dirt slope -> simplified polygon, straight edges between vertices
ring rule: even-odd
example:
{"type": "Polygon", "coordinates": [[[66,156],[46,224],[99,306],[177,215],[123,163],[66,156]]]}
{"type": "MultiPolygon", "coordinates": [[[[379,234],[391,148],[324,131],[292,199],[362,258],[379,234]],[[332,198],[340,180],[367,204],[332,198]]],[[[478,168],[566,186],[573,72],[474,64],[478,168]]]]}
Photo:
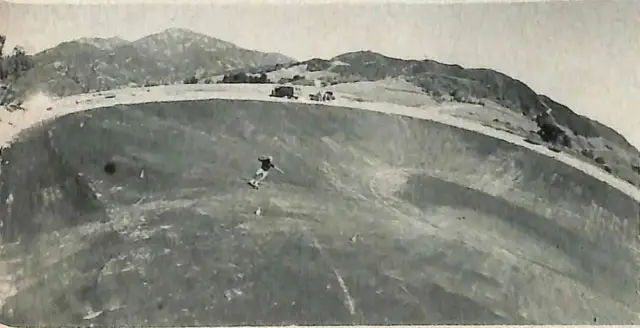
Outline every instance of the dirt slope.
{"type": "Polygon", "coordinates": [[[228,100],[206,100],[117,106],[73,114],[28,131],[8,150],[0,179],[0,214],[2,225],[4,270],[14,278],[15,294],[5,299],[0,321],[12,325],[60,324],[95,325],[155,325],[461,323],[638,323],[637,280],[640,262],[637,250],[637,203],[620,191],[551,158],[479,134],[415,118],[327,106],[228,100]],[[273,154],[286,174],[272,173],[261,191],[250,190],[241,179],[252,174],[261,153],[273,154]],[[104,173],[108,160],[117,164],[114,174],[104,173]],[[252,214],[260,206],[262,216],[252,214]]]}

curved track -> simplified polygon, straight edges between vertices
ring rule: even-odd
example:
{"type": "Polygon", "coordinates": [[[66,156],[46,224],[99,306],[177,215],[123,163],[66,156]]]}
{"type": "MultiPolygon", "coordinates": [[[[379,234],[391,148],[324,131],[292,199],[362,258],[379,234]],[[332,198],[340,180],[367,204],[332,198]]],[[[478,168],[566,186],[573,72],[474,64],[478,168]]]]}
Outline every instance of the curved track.
{"type": "Polygon", "coordinates": [[[24,133],[7,155],[11,163],[2,169],[0,195],[5,271],[15,275],[16,293],[5,300],[1,321],[9,324],[182,325],[315,324],[512,323],[638,323],[637,280],[640,264],[637,248],[637,203],[624,193],[551,158],[487,136],[415,118],[318,105],[225,100],[204,100],[115,106],[66,116],[24,133]],[[253,174],[258,154],[272,153],[286,174],[271,173],[264,187],[255,192],[238,178],[253,174]],[[102,170],[107,160],[116,163],[117,171],[110,176],[102,170]],[[259,206],[263,213],[259,217],[252,214],[259,206]]]}

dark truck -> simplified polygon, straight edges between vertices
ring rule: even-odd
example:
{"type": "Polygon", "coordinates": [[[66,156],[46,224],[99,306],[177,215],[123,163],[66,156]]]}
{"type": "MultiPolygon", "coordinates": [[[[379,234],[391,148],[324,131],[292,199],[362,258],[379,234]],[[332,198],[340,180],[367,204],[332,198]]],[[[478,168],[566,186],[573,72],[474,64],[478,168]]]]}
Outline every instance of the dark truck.
{"type": "Polygon", "coordinates": [[[293,86],[276,86],[272,91],[270,95],[272,97],[278,97],[283,98],[285,97],[291,99],[298,99],[298,98],[295,94],[295,90],[293,86]]]}

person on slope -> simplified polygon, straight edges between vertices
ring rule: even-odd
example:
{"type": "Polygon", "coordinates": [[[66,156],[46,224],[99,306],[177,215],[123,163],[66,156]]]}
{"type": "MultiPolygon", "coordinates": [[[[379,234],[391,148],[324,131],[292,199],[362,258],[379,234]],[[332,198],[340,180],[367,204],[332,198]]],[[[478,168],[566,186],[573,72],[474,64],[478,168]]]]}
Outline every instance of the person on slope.
{"type": "Polygon", "coordinates": [[[254,178],[249,181],[250,184],[255,187],[258,187],[260,182],[264,180],[267,176],[270,169],[273,168],[279,172],[285,174],[282,170],[273,164],[273,156],[261,156],[258,160],[260,161],[261,165],[259,169],[255,172],[254,178]]]}

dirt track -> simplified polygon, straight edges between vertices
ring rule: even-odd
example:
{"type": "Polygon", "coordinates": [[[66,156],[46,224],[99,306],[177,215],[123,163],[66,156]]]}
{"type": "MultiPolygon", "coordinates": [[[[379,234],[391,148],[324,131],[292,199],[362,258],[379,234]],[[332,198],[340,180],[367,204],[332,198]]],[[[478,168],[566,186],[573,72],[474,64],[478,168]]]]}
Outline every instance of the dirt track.
{"type": "Polygon", "coordinates": [[[139,324],[154,325],[388,323],[593,323],[637,323],[638,244],[634,230],[637,226],[637,202],[620,191],[551,158],[498,139],[420,119],[343,108],[272,102],[214,100],[147,104],[100,109],[68,116],[28,133],[10,150],[10,164],[3,168],[0,205],[5,243],[2,253],[10,273],[24,270],[16,295],[5,300],[2,321],[11,324],[65,323],[106,325],[139,324]],[[259,193],[249,189],[237,178],[253,172],[257,155],[265,152],[275,155],[287,175],[272,174],[259,193]],[[118,162],[119,173],[107,176],[102,169],[107,158],[118,162]],[[251,214],[256,207],[264,209],[261,218],[251,214]]]}

